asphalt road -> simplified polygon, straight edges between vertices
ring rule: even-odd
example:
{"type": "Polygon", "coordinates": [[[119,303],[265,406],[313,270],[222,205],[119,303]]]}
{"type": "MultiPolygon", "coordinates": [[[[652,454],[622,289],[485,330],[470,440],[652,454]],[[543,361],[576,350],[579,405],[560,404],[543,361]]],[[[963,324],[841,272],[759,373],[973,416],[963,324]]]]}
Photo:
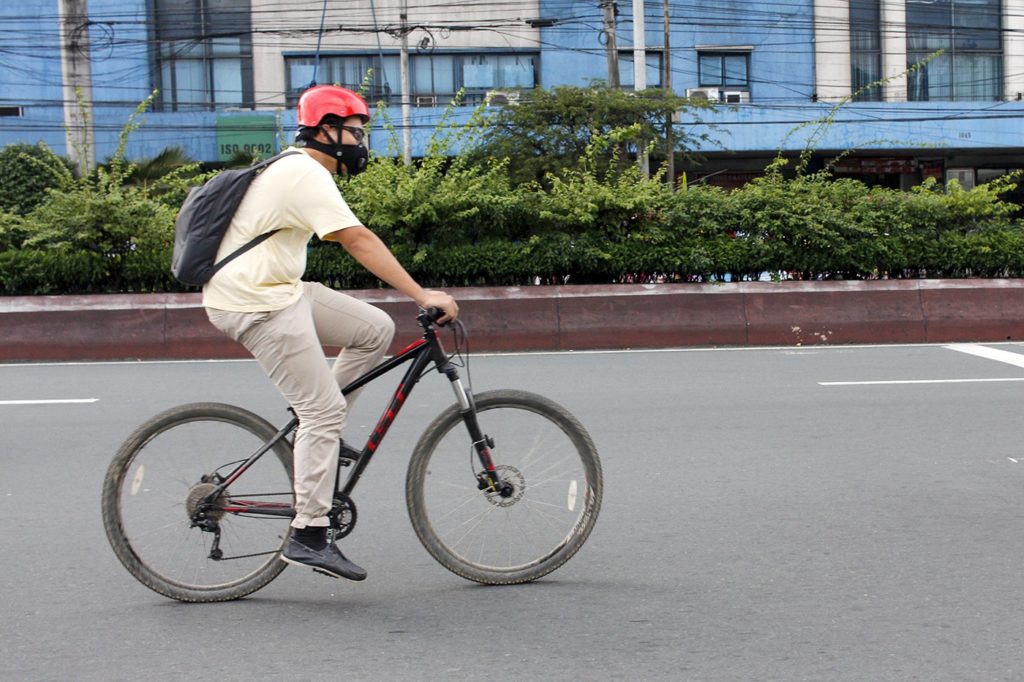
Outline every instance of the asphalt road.
{"type": "MultiPolygon", "coordinates": [[[[1018,680],[1024,677],[1024,613],[1020,607],[1024,481],[1024,345],[1002,344],[992,358],[940,346],[808,348],[477,356],[471,366],[475,389],[517,387],[548,395],[570,408],[590,430],[603,459],[606,487],[602,514],[588,544],[567,565],[537,583],[507,588],[479,587],[443,570],[419,545],[404,511],[403,480],[408,450],[427,423],[452,398],[443,378],[433,376],[417,389],[357,491],[361,523],[344,547],[371,575],[363,584],[340,582],[291,567],[269,586],[242,601],[209,605],[181,605],[149,591],[122,569],[105,540],[98,507],[103,475],[114,450],[134,426],[166,406],[205,399],[239,403],[277,422],[285,418],[284,405],[253,362],[0,365],[0,502],[3,512],[0,564],[0,679],[9,680],[349,679],[354,680],[1018,680]],[[27,404],[13,401],[92,400],[96,402],[27,404]]],[[[374,422],[390,386],[367,391],[350,422],[361,433],[374,422]]]]}

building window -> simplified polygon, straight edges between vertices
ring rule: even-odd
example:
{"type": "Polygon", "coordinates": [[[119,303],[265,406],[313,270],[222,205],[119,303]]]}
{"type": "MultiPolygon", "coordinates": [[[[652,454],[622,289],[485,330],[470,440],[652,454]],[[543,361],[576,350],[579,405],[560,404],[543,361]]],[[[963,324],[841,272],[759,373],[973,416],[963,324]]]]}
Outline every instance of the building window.
{"type": "Polygon", "coordinates": [[[249,0],[154,0],[154,23],[158,87],[160,91],[158,106],[166,111],[199,111],[221,109],[228,107],[251,107],[253,103],[252,51],[249,0]]]}
{"type": "MultiPolygon", "coordinates": [[[[410,55],[410,87],[414,106],[445,106],[460,89],[465,89],[465,103],[473,105],[483,102],[490,90],[532,89],[536,86],[536,54],[474,53],[410,55]]],[[[369,70],[373,69],[373,77],[365,94],[369,100],[398,104],[400,87],[399,54],[384,54],[382,63],[380,55],[321,55],[316,80],[320,83],[334,83],[359,91],[369,70]]],[[[288,103],[294,106],[299,95],[312,82],[315,59],[312,55],[285,57],[288,82],[288,103]]]]}
{"type": "Polygon", "coordinates": [[[308,88],[315,78],[317,83],[334,83],[361,92],[372,102],[381,100],[388,101],[394,92],[396,100],[400,89],[400,68],[398,55],[384,56],[383,67],[379,57],[375,55],[358,55],[341,57],[321,55],[318,68],[314,56],[285,56],[288,104],[294,107],[301,92],[308,88]],[[372,69],[369,89],[363,90],[363,84],[372,69]]]}
{"type": "Polygon", "coordinates": [[[997,100],[1002,98],[1001,3],[997,0],[907,0],[907,43],[908,65],[914,64],[940,49],[945,51],[925,65],[908,76],[908,98],[912,101],[943,101],[997,100]]]}
{"type": "MultiPolygon", "coordinates": [[[[662,53],[648,50],[645,52],[646,70],[646,84],[648,88],[656,88],[661,87],[663,74],[662,59],[662,53]]],[[[634,52],[620,52],[618,61],[620,80],[620,87],[630,89],[634,88],[634,52]]]]}
{"type": "Polygon", "coordinates": [[[749,90],[749,70],[750,54],[731,52],[726,53],[712,52],[698,52],[699,83],[701,87],[717,87],[724,89],[749,90]]]}
{"type": "MultiPolygon", "coordinates": [[[[750,101],[750,84],[749,79],[750,51],[698,51],[698,78],[701,88],[712,88],[717,90],[717,99],[726,103],[745,103],[750,101]]],[[[710,96],[714,98],[715,92],[710,96]]]]}
{"type": "Polygon", "coordinates": [[[880,25],[880,0],[850,0],[851,75],[851,83],[855,101],[882,101],[881,85],[864,90],[867,86],[880,80],[882,76],[880,25]]]}

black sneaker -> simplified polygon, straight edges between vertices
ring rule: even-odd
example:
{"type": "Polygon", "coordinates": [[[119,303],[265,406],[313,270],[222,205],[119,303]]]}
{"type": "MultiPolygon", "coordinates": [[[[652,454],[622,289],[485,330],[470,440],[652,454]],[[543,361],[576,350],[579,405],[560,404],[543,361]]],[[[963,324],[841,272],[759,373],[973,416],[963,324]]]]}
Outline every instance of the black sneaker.
{"type": "Polygon", "coordinates": [[[280,557],[284,561],[291,564],[307,566],[336,578],[345,578],[355,581],[363,581],[367,576],[366,571],[349,560],[344,556],[334,543],[328,543],[323,550],[315,550],[305,545],[291,536],[280,557]]]}

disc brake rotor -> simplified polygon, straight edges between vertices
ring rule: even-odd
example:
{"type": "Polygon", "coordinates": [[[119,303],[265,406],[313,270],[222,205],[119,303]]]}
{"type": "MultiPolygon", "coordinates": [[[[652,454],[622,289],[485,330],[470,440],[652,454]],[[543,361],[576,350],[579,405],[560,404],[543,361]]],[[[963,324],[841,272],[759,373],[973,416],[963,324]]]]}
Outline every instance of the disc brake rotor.
{"type": "Polygon", "coordinates": [[[485,491],[485,496],[490,503],[496,506],[503,507],[509,507],[519,502],[525,493],[526,489],[526,483],[525,478],[521,472],[515,467],[508,465],[499,465],[494,468],[498,477],[503,484],[512,486],[512,494],[506,497],[499,492],[491,491],[485,491]]]}

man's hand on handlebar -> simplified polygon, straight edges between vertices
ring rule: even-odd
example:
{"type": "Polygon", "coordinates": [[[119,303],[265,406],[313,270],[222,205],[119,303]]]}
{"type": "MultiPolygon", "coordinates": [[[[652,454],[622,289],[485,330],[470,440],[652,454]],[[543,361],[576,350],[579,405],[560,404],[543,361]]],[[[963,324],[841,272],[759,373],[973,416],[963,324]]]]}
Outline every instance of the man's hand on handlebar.
{"type": "Polygon", "coordinates": [[[428,290],[425,296],[418,304],[421,308],[426,309],[433,307],[442,310],[445,315],[436,321],[442,325],[454,320],[458,317],[459,309],[457,303],[453,297],[442,291],[428,290]]]}

